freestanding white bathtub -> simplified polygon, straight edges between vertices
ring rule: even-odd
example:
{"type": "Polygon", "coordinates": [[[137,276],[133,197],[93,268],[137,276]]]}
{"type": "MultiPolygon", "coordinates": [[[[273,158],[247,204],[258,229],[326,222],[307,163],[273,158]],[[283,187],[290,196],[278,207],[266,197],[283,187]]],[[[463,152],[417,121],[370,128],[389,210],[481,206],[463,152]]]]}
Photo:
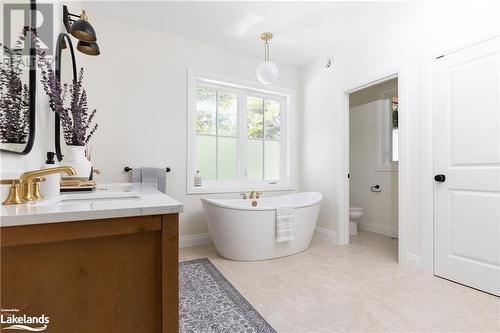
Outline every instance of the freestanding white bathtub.
{"type": "Polygon", "coordinates": [[[231,260],[250,261],[270,259],[298,253],[306,250],[309,246],[314,232],[318,217],[322,195],[315,192],[304,192],[284,196],[268,197],[257,199],[257,207],[252,207],[250,199],[212,199],[202,198],[203,209],[210,235],[218,253],[223,257],[231,260]],[[294,230],[295,240],[278,243],[275,238],[276,207],[294,207],[294,230]]]}

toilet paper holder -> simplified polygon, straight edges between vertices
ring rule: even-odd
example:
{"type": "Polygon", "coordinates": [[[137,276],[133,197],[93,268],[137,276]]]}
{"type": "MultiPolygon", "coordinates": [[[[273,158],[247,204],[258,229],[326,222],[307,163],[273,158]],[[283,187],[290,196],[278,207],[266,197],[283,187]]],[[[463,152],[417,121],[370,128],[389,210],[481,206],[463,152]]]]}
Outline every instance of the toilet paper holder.
{"type": "Polygon", "coordinates": [[[371,192],[377,193],[381,192],[380,185],[376,184],[378,185],[371,186],[371,192]]]}

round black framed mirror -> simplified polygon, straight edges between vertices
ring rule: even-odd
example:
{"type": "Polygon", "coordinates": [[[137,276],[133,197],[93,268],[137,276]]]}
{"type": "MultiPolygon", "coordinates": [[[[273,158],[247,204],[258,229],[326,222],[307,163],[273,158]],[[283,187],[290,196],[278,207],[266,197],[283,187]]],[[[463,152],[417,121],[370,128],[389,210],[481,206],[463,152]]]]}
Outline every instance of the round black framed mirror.
{"type": "MultiPolygon", "coordinates": [[[[65,83],[70,84],[77,80],[77,69],[74,48],[70,36],[65,33],[61,33],[58,37],[56,45],[55,70],[56,77],[62,85],[65,83]]],[[[55,113],[55,147],[57,159],[62,162],[63,156],[61,146],[61,132],[60,117],[58,113],[55,113]]]]}
{"type": "Polygon", "coordinates": [[[0,17],[7,18],[3,27],[18,34],[18,40],[9,40],[12,34],[2,34],[8,40],[2,40],[0,54],[1,59],[0,64],[0,151],[24,155],[31,151],[35,140],[36,106],[37,77],[35,44],[32,39],[33,32],[37,26],[37,7],[36,0],[28,0],[12,3],[2,4],[0,17]],[[8,15],[7,11],[15,11],[25,13],[20,16],[8,15]]]}

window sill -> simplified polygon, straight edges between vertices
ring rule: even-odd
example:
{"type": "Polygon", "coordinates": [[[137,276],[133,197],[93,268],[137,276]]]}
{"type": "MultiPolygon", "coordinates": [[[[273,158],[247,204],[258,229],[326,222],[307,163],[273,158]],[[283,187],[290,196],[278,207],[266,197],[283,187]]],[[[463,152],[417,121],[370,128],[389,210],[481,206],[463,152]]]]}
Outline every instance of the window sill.
{"type": "Polygon", "coordinates": [[[248,183],[225,183],[205,181],[205,182],[201,187],[188,186],[187,193],[188,195],[205,194],[237,193],[247,192],[255,190],[261,192],[284,191],[294,191],[295,187],[290,184],[279,183],[275,184],[270,184],[266,182],[248,183]]]}

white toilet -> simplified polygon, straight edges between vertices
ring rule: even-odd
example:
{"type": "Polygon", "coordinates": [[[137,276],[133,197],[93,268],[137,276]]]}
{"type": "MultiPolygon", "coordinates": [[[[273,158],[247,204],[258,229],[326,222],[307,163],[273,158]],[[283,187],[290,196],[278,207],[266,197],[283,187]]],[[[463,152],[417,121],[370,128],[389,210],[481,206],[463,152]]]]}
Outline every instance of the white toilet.
{"type": "Polygon", "coordinates": [[[357,224],[359,220],[364,214],[363,209],[359,207],[351,206],[350,205],[349,212],[349,234],[352,235],[357,235],[358,233],[358,228],[357,224]]]}

